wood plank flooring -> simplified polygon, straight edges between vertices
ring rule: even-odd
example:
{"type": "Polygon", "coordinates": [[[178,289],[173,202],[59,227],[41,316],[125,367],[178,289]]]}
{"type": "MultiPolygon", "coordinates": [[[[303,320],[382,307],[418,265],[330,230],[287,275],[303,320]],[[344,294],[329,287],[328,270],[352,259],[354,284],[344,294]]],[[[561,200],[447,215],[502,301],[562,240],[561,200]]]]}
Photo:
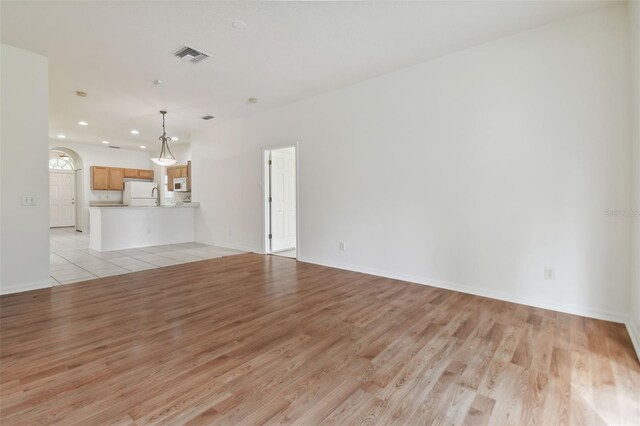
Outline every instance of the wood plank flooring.
{"type": "Polygon", "coordinates": [[[624,326],[425,286],[298,262],[286,258],[246,254],[146,271],[1,297],[0,418],[1,425],[50,424],[264,424],[479,424],[639,424],[640,368],[624,326]]]}

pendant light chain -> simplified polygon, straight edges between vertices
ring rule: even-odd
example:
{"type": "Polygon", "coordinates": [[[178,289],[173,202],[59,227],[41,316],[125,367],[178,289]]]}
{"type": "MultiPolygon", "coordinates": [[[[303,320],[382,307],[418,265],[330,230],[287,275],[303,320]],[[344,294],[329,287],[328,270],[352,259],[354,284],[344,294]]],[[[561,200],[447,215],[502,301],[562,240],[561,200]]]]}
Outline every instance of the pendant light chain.
{"type": "Polygon", "coordinates": [[[169,143],[170,138],[166,136],[165,119],[166,111],[159,111],[162,115],[162,127],[163,131],[162,135],[159,139],[162,144],[160,153],[157,158],[152,158],[153,162],[160,165],[171,165],[176,163],[177,161],[170,150],[169,143]]]}

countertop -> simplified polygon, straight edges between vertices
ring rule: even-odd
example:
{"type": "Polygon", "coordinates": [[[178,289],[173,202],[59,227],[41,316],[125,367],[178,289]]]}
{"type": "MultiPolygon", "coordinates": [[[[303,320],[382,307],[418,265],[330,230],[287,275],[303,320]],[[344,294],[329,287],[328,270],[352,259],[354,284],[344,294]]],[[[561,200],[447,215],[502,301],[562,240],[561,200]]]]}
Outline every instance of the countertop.
{"type": "Polygon", "coordinates": [[[89,209],[164,209],[187,208],[198,208],[201,204],[197,202],[193,202],[191,203],[186,203],[179,205],[172,205],[150,206],[131,206],[123,204],[110,204],[94,205],[90,205],[89,209]]]}

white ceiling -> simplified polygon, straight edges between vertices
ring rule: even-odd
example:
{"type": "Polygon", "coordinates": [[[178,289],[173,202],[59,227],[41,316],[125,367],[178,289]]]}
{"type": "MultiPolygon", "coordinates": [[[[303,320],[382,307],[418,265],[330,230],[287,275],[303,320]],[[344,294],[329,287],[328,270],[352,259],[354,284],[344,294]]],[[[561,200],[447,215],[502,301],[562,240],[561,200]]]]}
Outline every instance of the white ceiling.
{"type": "Polygon", "coordinates": [[[168,109],[167,123],[168,133],[180,137],[181,143],[189,141],[192,130],[215,126],[215,122],[232,119],[289,103],[458,50],[574,15],[585,13],[615,3],[594,1],[430,2],[176,2],[17,2],[1,1],[2,42],[37,52],[50,58],[50,136],[64,133],[69,141],[92,143],[109,140],[113,146],[136,147],[143,144],[155,152],[160,132],[160,109],[168,109]],[[213,56],[197,65],[178,60],[171,53],[185,43],[213,56]],[[233,20],[246,20],[247,29],[237,30],[232,27],[233,20]],[[87,98],[75,97],[76,89],[88,92],[87,98]],[[215,120],[203,121],[200,117],[207,114],[215,115],[215,120]],[[258,97],[259,104],[248,104],[248,97],[258,97]],[[90,125],[82,128],[76,123],[82,119],[90,125]],[[128,133],[133,128],[140,130],[139,137],[128,133]],[[163,79],[164,85],[154,86],[155,79],[163,79]]]}

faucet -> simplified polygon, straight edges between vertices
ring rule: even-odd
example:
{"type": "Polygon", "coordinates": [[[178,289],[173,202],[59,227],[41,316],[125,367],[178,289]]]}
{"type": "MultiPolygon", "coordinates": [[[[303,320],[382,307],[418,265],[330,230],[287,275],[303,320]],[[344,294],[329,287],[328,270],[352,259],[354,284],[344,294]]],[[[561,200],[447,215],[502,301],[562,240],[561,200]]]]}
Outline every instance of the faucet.
{"type": "MultiPolygon", "coordinates": [[[[151,194],[152,198],[154,195],[154,191],[158,192],[157,193],[155,197],[157,198],[155,199],[158,199],[159,194],[158,188],[157,186],[153,188],[151,194]]],[[[157,205],[159,204],[158,200],[157,201],[157,205]]]]}

